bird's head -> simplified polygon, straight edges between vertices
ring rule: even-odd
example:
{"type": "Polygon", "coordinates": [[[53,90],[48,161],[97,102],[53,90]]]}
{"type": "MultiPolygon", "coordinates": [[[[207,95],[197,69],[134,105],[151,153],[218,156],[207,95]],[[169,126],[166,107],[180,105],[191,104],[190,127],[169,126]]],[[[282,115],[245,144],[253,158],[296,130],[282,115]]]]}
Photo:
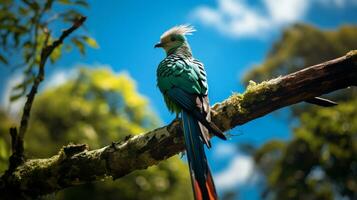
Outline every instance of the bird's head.
{"type": "Polygon", "coordinates": [[[181,46],[186,45],[187,45],[187,43],[185,35],[191,35],[193,31],[197,31],[190,25],[180,25],[172,28],[163,33],[160,38],[160,42],[155,45],[155,48],[162,48],[168,53],[173,50],[176,49],[181,46]]]}

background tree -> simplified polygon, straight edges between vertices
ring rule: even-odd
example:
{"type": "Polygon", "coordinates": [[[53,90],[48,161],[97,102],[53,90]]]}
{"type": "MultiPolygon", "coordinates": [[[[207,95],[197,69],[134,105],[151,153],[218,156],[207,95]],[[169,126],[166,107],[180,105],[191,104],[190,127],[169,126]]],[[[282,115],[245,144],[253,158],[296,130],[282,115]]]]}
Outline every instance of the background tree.
{"type": "MultiPolygon", "coordinates": [[[[89,5],[86,0],[48,0],[44,1],[22,0],[5,0],[0,2],[0,64],[10,67],[13,70],[22,69],[25,76],[24,80],[13,88],[11,100],[16,100],[25,94],[29,85],[33,82],[40,60],[40,54],[49,31],[53,29],[58,31],[66,25],[71,24],[78,19],[89,5]]],[[[88,36],[87,32],[82,30],[70,37],[70,42],[56,48],[50,56],[50,60],[53,64],[61,57],[63,50],[70,51],[73,46],[77,47],[82,54],[85,54],[86,45],[95,48],[99,47],[94,39],[88,36]]],[[[50,34],[47,42],[52,42],[54,39],[50,34]]]]}
{"type": "MultiPolygon", "coordinates": [[[[159,120],[149,108],[147,100],[137,92],[135,83],[126,73],[115,74],[109,69],[105,68],[91,69],[80,68],[76,75],[61,85],[54,88],[48,88],[38,95],[33,110],[25,146],[28,157],[33,158],[49,157],[55,154],[61,147],[70,143],[83,143],[88,144],[90,148],[96,149],[109,144],[113,141],[119,141],[131,136],[142,133],[158,126],[159,120]]],[[[156,166],[144,171],[139,171],[118,180],[98,183],[92,183],[62,191],[55,195],[57,199],[76,199],[80,198],[95,199],[178,199],[189,198],[191,194],[190,181],[185,164],[176,156],[156,166]]],[[[7,162],[6,157],[8,153],[4,150],[4,158],[0,166],[4,166],[7,162]]],[[[1,138],[8,138],[8,130],[2,130],[1,138]]],[[[5,146],[1,147],[8,150],[9,146],[7,142],[8,149],[5,146]]]]}
{"type": "MultiPolygon", "coordinates": [[[[357,115],[357,101],[355,88],[333,93],[328,97],[338,101],[339,106],[331,108],[322,108],[305,104],[290,107],[292,111],[291,117],[294,119],[293,136],[290,141],[272,140],[256,150],[254,156],[258,166],[266,177],[266,190],[263,196],[268,199],[334,199],[340,197],[355,199],[357,194],[357,150],[357,129],[356,125],[357,115]]],[[[357,26],[344,26],[335,31],[320,30],[312,26],[303,24],[298,24],[285,30],[280,39],[273,46],[263,64],[257,66],[245,76],[244,80],[264,80],[295,71],[302,67],[311,65],[343,55],[351,49],[357,49],[357,40],[355,36],[357,32],[357,26]]]]}

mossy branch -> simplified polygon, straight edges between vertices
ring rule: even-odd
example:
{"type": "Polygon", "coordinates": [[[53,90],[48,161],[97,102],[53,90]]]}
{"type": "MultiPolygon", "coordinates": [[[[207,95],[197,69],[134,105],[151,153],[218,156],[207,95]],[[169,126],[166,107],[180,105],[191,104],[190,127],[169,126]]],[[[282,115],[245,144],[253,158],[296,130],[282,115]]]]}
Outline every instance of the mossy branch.
{"type": "MultiPolygon", "coordinates": [[[[18,167],[7,180],[8,185],[0,190],[4,191],[8,188],[16,189],[20,193],[27,196],[35,196],[47,194],[69,187],[93,181],[101,180],[107,177],[119,178],[136,170],[145,169],[182,151],[184,147],[180,121],[174,121],[168,125],[137,136],[127,138],[123,141],[109,145],[99,149],[89,151],[85,145],[73,145],[65,147],[56,155],[50,158],[29,160],[18,167]]],[[[234,94],[223,102],[215,104],[212,108],[212,119],[221,129],[225,131],[258,118],[283,107],[291,105],[340,89],[357,85],[357,51],[352,51],[346,55],[330,61],[306,68],[294,73],[257,84],[251,81],[244,94],[234,94]]]]}

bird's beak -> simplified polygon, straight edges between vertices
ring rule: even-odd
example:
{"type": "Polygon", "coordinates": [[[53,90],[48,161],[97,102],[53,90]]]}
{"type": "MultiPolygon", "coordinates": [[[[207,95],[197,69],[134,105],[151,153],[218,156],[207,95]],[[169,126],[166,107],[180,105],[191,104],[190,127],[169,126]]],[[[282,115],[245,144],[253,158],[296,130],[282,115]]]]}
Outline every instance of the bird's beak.
{"type": "Polygon", "coordinates": [[[155,44],[154,48],[158,48],[163,47],[163,44],[159,42],[160,43],[155,44]]]}

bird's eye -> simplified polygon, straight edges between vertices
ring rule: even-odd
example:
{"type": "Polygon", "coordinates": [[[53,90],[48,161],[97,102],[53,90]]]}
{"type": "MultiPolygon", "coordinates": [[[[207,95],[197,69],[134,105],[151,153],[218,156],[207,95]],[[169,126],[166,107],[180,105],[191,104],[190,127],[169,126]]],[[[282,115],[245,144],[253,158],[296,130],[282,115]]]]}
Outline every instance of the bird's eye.
{"type": "Polygon", "coordinates": [[[171,41],[176,41],[176,38],[175,37],[171,37],[171,41]]]}

